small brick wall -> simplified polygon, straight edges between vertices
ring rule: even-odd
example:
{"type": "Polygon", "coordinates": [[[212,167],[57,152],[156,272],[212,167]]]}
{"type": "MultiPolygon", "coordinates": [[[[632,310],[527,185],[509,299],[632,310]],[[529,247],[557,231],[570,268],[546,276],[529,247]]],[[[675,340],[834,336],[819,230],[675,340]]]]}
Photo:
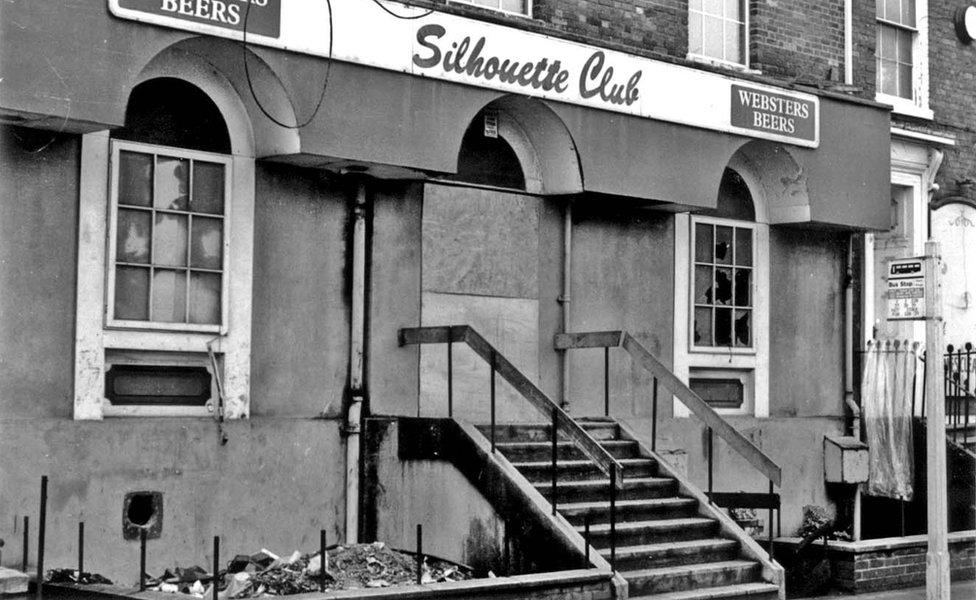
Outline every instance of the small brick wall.
{"type": "MultiPolygon", "coordinates": [[[[920,535],[853,542],[830,541],[828,554],[834,586],[844,591],[859,593],[925,585],[927,537],[920,535]]],[[[950,575],[952,580],[976,580],[976,531],[949,533],[950,575]]],[[[777,546],[787,553],[799,542],[799,538],[782,538],[775,541],[777,546]]]]}

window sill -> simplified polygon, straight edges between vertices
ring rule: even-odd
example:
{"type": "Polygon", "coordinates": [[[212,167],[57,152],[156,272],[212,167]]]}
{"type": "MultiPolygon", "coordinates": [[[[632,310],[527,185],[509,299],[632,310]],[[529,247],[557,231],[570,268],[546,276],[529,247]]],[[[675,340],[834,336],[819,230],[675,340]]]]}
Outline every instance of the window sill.
{"type": "Polygon", "coordinates": [[[102,408],[102,414],[104,418],[124,417],[128,418],[137,417],[170,418],[176,417],[187,418],[198,418],[202,417],[213,418],[213,410],[205,407],[171,406],[150,405],[146,406],[116,406],[104,401],[102,408]]]}
{"type": "Polygon", "coordinates": [[[692,53],[688,53],[685,58],[690,61],[705,64],[711,66],[753,75],[761,75],[761,70],[751,69],[746,65],[706,56],[692,53]]]}
{"type": "Polygon", "coordinates": [[[909,99],[880,93],[876,93],[875,101],[891,106],[893,114],[929,120],[934,120],[934,112],[928,108],[919,106],[909,99]]]}
{"type": "Polygon", "coordinates": [[[511,11],[499,8],[495,8],[463,0],[447,0],[447,4],[452,4],[467,7],[474,7],[483,10],[493,12],[512,17],[534,20],[532,15],[531,6],[529,7],[529,11],[526,13],[511,11]]]}

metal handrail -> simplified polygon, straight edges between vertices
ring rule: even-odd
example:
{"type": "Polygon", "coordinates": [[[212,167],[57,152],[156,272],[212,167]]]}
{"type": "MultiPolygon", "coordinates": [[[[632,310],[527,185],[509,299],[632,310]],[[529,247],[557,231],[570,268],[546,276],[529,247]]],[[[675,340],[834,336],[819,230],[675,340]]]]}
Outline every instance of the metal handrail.
{"type": "MultiPolygon", "coordinates": [[[[399,334],[399,345],[448,344],[448,357],[452,352],[452,342],[464,343],[492,367],[492,382],[496,373],[506,380],[510,385],[548,420],[552,420],[559,431],[577,445],[588,458],[604,473],[610,477],[613,486],[619,489],[623,486],[623,474],[622,465],[567,413],[545,394],[471,326],[466,325],[401,328],[399,334]]],[[[492,447],[494,450],[494,401],[492,407],[492,447]]],[[[452,377],[451,363],[449,359],[449,381],[452,377]]],[[[449,385],[449,403],[452,402],[452,393],[449,385]]]]}
{"type": "MultiPolygon", "coordinates": [[[[656,399],[658,382],[670,393],[677,398],[711,430],[721,438],[734,450],[775,485],[781,487],[782,474],[781,468],[747,438],[734,428],[698,395],[673,374],[674,373],[625,330],[556,334],[554,348],[563,350],[585,348],[606,348],[620,347],[629,353],[633,360],[653,375],[656,381],[654,393],[656,399]]],[[[656,429],[656,413],[653,425],[656,429]]]]}

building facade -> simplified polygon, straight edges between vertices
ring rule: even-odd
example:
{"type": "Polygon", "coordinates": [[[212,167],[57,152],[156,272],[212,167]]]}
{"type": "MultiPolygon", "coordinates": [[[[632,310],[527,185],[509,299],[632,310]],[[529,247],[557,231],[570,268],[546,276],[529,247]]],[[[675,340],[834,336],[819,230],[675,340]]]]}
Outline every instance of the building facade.
{"type": "MultiPolygon", "coordinates": [[[[331,540],[356,540],[363,526],[362,418],[447,415],[443,349],[400,346],[401,327],[471,324],[572,415],[604,414],[603,354],[559,351],[552,340],[559,333],[625,329],[783,469],[783,533],[797,529],[804,505],[844,503],[823,484],[822,437],[847,431],[853,397],[856,348],[882,332],[879,266],[893,252],[916,252],[930,231],[945,235],[947,256],[972,256],[953,223],[973,221],[971,106],[973,47],[956,36],[952,3],[901,2],[897,16],[863,2],[568,2],[491,0],[401,4],[354,0],[324,2],[110,0],[73,5],[17,2],[0,7],[0,114],[3,118],[0,182],[0,357],[0,509],[1,537],[17,538],[22,516],[35,513],[38,478],[51,477],[48,537],[69,540],[79,520],[87,522],[91,568],[124,581],[139,557],[124,529],[133,503],[162,501],[161,523],[151,543],[160,565],[201,562],[215,532],[232,548],[305,548],[323,527],[331,540]],[[933,181],[938,209],[925,219],[933,181]]],[[[652,377],[624,358],[609,361],[610,414],[645,439],[655,433],[658,453],[704,488],[706,479],[706,428],[676,399],[651,406],[652,377]]],[[[459,351],[453,373],[453,414],[476,424],[488,420],[485,365],[459,351]]],[[[764,492],[767,481],[721,443],[714,448],[716,489],[764,492]]],[[[508,422],[540,418],[501,385],[498,419],[508,422]]],[[[463,562],[466,531],[438,550],[463,562]]],[[[56,544],[47,564],[69,561],[71,545],[56,544]]],[[[451,490],[429,489],[435,505],[451,490]]]]}

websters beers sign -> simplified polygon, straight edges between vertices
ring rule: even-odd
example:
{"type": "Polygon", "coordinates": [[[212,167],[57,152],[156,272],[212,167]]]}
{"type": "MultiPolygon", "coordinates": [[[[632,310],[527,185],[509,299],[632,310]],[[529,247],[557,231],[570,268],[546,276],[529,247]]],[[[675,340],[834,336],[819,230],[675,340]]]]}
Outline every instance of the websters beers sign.
{"type": "Polygon", "coordinates": [[[333,34],[331,58],[396,71],[694,126],[811,147],[819,145],[819,102],[816,96],[738,80],[731,77],[553,38],[548,36],[436,12],[424,16],[426,11],[393,2],[384,3],[390,10],[404,16],[421,16],[415,19],[396,19],[370,0],[332,0],[332,26],[323,0],[246,0],[109,0],[109,8],[115,16],[240,41],[246,28],[248,43],[325,57],[329,56],[329,34],[333,34]]]}

